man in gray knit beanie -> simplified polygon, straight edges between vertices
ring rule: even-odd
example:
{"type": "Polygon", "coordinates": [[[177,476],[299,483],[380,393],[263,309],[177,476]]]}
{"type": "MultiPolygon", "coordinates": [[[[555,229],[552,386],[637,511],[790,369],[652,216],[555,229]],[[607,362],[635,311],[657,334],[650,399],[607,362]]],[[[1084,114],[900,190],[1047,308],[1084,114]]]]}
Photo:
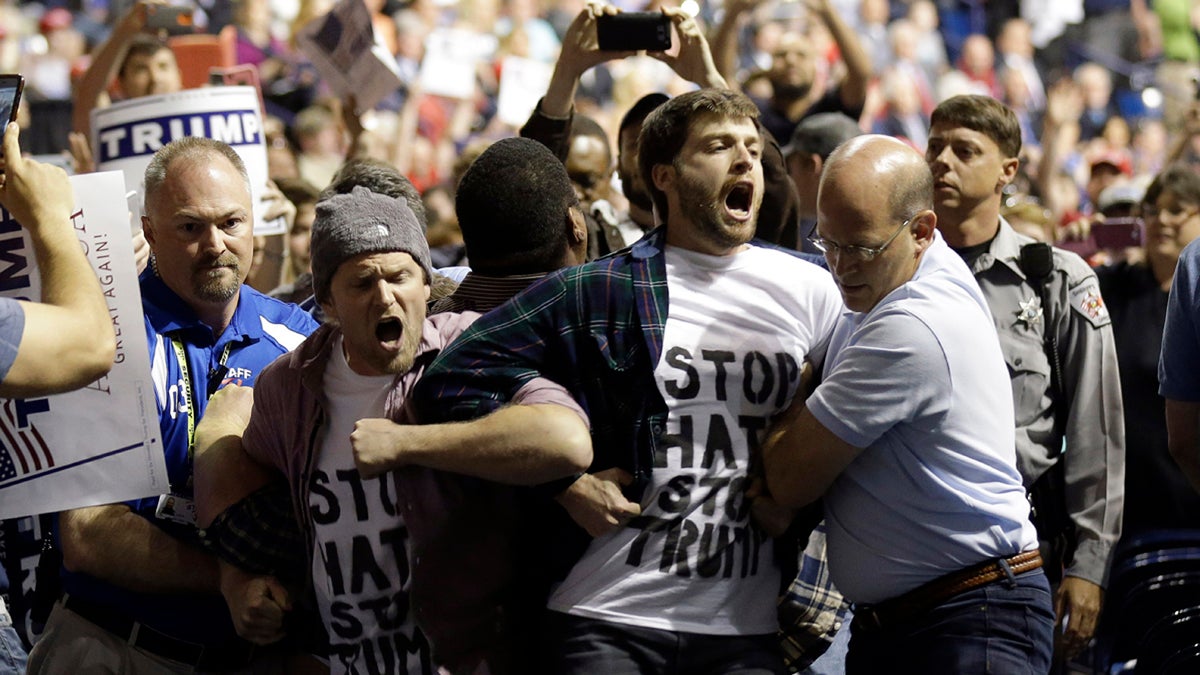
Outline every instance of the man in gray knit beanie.
{"type": "Polygon", "coordinates": [[[412,367],[421,336],[432,276],[428,247],[421,224],[404,201],[375,193],[363,187],[356,187],[348,194],[336,195],[318,203],[312,234],[311,257],[315,296],[327,318],[341,326],[344,353],[353,370],[361,375],[399,374],[412,367]]]}
{"type": "MultiPolygon", "coordinates": [[[[591,463],[591,441],[583,412],[567,391],[548,381],[535,383],[521,401],[487,417],[463,423],[413,425],[406,399],[430,363],[478,316],[473,311],[425,316],[431,277],[429,253],[419,221],[404,202],[357,188],[318,203],[311,244],[315,295],[328,320],[314,334],[259,375],[251,398],[213,400],[205,417],[223,421],[197,432],[198,442],[225,435],[240,422],[244,455],[273,475],[248,470],[236,476],[200,468],[206,482],[237,483],[237,492],[250,496],[226,510],[213,525],[231,534],[246,522],[259,523],[245,503],[278,498],[270,492],[254,492],[281,474],[307,538],[307,559],[300,564],[329,635],[329,664],[332,673],[345,673],[380,654],[391,654],[389,672],[428,672],[431,664],[470,671],[500,634],[492,597],[478,590],[477,560],[488,566],[512,548],[504,528],[481,540],[464,520],[456,496],[422,481],[442,482],[428,471],[413,472],[416,483],[400,483],[391,466],[440,470],[514,484],[538,484],[574,474],[591,463]],[[416,565],[449,542],[455,550],[468,543],[480,551],[463,564],[447,565],[434,554],[434,569],[422,565],[424,592],[415,590],[416,565]],[[416,617],[431,627],[444,627],[453,636],[436,655],[416,617]]],[[[287,592],[270,576],[229,585],[230,612],[240,632],[261,643],[277,641],[291,606],[287,592]]],[[[488,489],[467,514],[486,513],[492,530],[494,513],[512,515],[508,504],[487,502],[488,489]]],[[[198,444],[200,457],[211,451],[198,444]]]]}
{"type": "Polygon", "coordinates": [[[426,284],[432,277],[429,249],[422,224],[404,201],[378,194],[360,186],[355,188],[348,194],[335,195],[318,203],[311,238],[311,261],[316,299],[323,304],[328,300],[329,285],[339,266],[348,259],[366,253],[404,252],[409,254],[424,271],[426,284]]]}

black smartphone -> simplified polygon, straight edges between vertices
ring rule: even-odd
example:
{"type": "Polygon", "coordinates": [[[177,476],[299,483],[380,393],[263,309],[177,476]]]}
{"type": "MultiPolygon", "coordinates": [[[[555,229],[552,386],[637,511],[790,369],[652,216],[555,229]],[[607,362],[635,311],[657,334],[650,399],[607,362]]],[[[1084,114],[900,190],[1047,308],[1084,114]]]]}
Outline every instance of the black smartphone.
{"type": "Polygon", "coordinates": [[[146,27],[153,31],[165,31],[171,35],[194,33],[194,10],[189,7],[154,5],[147,6],[146,27]]]}
{"type": "Polygon", "coordinates": [[[670,19],[660,12],[624,12],[613,15],[600,15],[596,20],[598,46],[601,51],[664,51],[670,49],[672,45],[670,19]]]}
{"type": "Polygon", "coordinates": [[[8,123],[17,119],[19,105],[24,85],[24,77],[18,74],[2,74],[0,78],[0,123],[4,123],[4,128],[0,130],[0,139],[2,139],[8,123]]]}
{"type": "Polygon", "coordinates": [[[1094,224],[1091,229],[1092,234],[1097,246],[1102,249],[1115,249],[1142,246],[1144,238],[1144,225],[1141,218],[1131,217],[1124,217],[1120,218],[1110,218],[1102,222],[1094,224]]]}

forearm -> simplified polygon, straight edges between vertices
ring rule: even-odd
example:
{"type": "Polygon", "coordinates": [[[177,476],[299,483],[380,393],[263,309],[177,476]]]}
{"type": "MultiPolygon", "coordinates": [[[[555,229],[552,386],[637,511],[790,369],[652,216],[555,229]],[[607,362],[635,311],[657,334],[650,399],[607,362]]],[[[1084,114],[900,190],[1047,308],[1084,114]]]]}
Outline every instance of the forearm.
{"type": "Polygon", "coordinates": [[[873,68],[871,60],[858,37],[829,2],[824,2],[821,17],[838,47],[843,61],[847,69],[846,76],[840,86],[840,95],[843,105],[849,108],[860,109],[865,103],[868,86],[873,75],[873,68]]]}
{"type": "Polygon", "coordinates": [[[413,139],[416,138],[419,118],[419,100],[421,95],[410,90],[408,97],[400,113],[395,141],[391,146],[391,160],[393,164],[400,173],[407,175],[411,172],[413,152],[413,139]]]}
{"type": "Polygon", "coordinates": [[[219,515],[228,508],[268,483],[273,476],[267,469],[250,458],[244,450],[240,436],[230,434],[211,441],[203,440],[197,435],[195,466],[195,480],[194,489],[197,523],[199,527],[207,527],[219,515]]]}
{"type": "Polygon", "coordinates": [[[1185,126],[1183,130],[1173,142],[1168,152],[1166,160],[1167,165],[1184,160],[1188,149],[1192,144],[1195,135],[1190,129],[1185,126]]]}
{"type": "Polygon", "coordinates": [[[1109,438],[1092,452],[1087,452],[1082,444],[1072,445],[1069,439],[1062,461],[1066,462],[1064,487],[1067,513],[1074,527],[1075,549],[1071,563],[1066,569],[1067,574],[1085,579],[1101,586],[1105,585],[1113,551],[1121,535],[1124,503],[1124,472],[1123,439],[1109,438]]]}
{"type": "Polygon", "coordinates": [[[797,397],[788,409],[770,429],[762,447],[763,471],[770,496],[781,506],[796,509],[806,506],[821,498],[848,461],[828,461],[844,444],[817,421],[804,405],[804,399],[797,397]]]}
{"type": "Polygon", "coordinates": [[[769,493],[780,505],[791,508],[798,508],[812,503],[822,496],[829,483],[822,481],[819,485],[815,475],[807,471],[800,457],[802,451],[802,432],[793,424],[787,424],[785,428],[773,432],[763,446],[763,464],[769,493]]]}
{"type": "Polygon", "coordinates": [[[1042,136],[1042,154],[1037,171],[1037,180],[1042,194],[1047,196],[1046,203],[1057,218],[1065,212],[1067,205],[1051,198],[1055,195],[1054,183],[1063,163],[1063,159],[1070,151],[1078,137],[1079,129],[1078,124],[1074,122],[1059,124],[1047,121],[1042,136]]]}
{"type": "Polygon", "coordinates": [[[706,61],[703,75],[695,80],[695,84],[703,88],[720,89],[732,89],[740,91],[736,84],[736,78],[731,74],[727,78],[715,64],[710,56],[706,61]]]}
{"type": "Polygon", "coordinates": [[[559,119],[568,117],[572,114],[574,101],[579,83],[579,79],[582,74],[572,64],[564,63],[561,59],[555,67],[546,93],[541,102],[541,110],[546,116],[559,119]]]}
{"type": "Polygon", "coordinates": [[[66,511],[59,515],[64,564],[68,570],[85,573],[128,590],[147,593],[220,593],[218,569],[215,558],[192,546],[172,537],[124,505],[107,505],[66,511]]]}
{"type": "Polygon", "coordinates": [[[90,113],[97,105],[98,99],[107,89],[111,81],[117,76],[120,65],[127,53],[130,41],[140,30],[127,16],[125,20],[119,22],[108,39],[94,52],[91,62],[88,68],[75,86],[73,98],[73,130],[86,136],[90,136],[90,113]]]}
{"type": "Polygon", "coordinates": [[[1064,462],[1064,496],[1067,513],[1075,527],[1076,551],[1067,573],[1103,585],[1106,577],[1112,551],[1121,536],[1125,495],[1126,439],[1120,378],[1114,339],[1110,324],[1096,328],[1078,312],[1068,309],[1074,335],[1067,335],[1065,343],[1069,348],[1062,361],[1068,405],[1068,414],[1065,427],[1066,449],[1060,461],[1064,462]]]}
{"type": "Polygon", "coordinates": [[[45,233],[42,226],[30,228],[36,258],[42,274],[42,303],[22,302],[25,325],[17,358],[0,389],[0,396],[14,397],[61,392],[81,387],[105,374],[112,367],[116,346],[115,335],[108,309],[96,275],[69,226],[57,224],[45,233]]]}
{"type": "Polygon", "coordinates": [[[522,485],[536,485],[584,471],[591,464],[592,452],[590,434],[582,419],[573,410],[554,404],[510,405],[482,418],[468,422],[415,426],[394,426],[394,435],[403,452],[399,455],[397,465],[416,465],[473,476],[497,482],[522,485]]]}
{"type": "Polygon", "coordinates": [[[738,36],[740,29],[744,22],[745,14],[734,9],[727,2],[725,14],[713,33],[710,43],[714,63],[717,70],[730,84],[736,86],[736,77],[738,62],[738,36]]]}
{"type": "Polygon", "coordinates": [[[545,114],[540,100],[519,133],[521,137],[537,141],[547,147],[561,161],[565,162],[570,146],[570,131],[572,123],[572,112],[566,118],[554,118],[545,114]]]}
{"type": "Polygon", "coordinates": [[[261,252],[262,258],[251,279],[247,279],[246,284],[263,293],[268,293],[280,285],[284,266],[284,234],[266,236],[264,246],[261,252]]]}
{"type": "Polygon", "coordinates": [[[1200,492],[1200,446],[1195,442],[1183,446],[1173,443],[1170,447],[1171,456],[1196,492],[1200,492]]]}

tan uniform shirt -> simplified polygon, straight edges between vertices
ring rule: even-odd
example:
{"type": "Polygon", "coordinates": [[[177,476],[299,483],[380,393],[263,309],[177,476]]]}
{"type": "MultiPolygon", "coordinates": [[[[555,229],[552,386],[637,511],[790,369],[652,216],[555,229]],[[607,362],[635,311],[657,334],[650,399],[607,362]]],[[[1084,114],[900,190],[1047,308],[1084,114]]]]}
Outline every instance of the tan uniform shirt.
{"type": "Polygon", "coordinates": [[[1124,496],[1124,422],[1118,365],[1110,322],[1094,271],[1077,255],[1054,248],[1054,269],[1046,280],[1046,293],[1039,293],[1018,266],[1021,247],[1035,241],[1015,232],[1004,220],[988,251],[975,260],[971,268],[989,303],[1012,380],[1017,427],[1016,444],[1018,467],[1027,487],[1058,461],[1063,461],[1065,510],[1076,527],[1074,558],[1064,573],[1104,585],[1114,544],[1120,538],[1124,496]],[[1055,332],[1063,382],[1063,405],[1055,406],[1051,363],[1044,343],[1047,329],[1055,332]]]}

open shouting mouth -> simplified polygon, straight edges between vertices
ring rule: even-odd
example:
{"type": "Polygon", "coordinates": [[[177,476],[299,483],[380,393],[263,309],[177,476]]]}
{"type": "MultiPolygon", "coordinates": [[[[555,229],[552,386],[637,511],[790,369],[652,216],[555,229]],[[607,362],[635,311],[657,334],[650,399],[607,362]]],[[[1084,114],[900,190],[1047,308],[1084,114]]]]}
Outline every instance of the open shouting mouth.
{"type": "Polygon", "coordinates": [[[398,317],[384,317],[376,324],[375,334],[376,338],[382,346],[390,350],[398,350],[400,347],[400,342],[404,329],[403,324],[398,317]]]}
{"type": "Polygon", "coordinates": [[[754,191],[754,184],[750,181],[739,181],[731,186],[726,195],[724,202],[728,214],[737,221],[746,221],[750,219],[753,205],[754,191]]]}

